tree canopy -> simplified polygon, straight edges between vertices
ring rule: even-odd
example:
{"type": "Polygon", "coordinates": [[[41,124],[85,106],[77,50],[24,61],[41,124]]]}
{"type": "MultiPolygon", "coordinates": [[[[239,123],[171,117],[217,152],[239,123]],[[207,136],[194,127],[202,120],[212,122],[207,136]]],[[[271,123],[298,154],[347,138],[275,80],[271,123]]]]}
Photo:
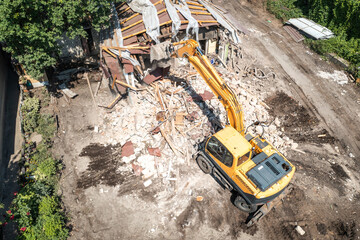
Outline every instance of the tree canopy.
{"type": "Polygon", "coordinates": [[[0,0],[0,42],[5,42],[5,51],[11,53],[13,57],[23,64],[28,74],[36,78],[41,76],[45,68],[56,65],[59,49],[57,45],[57,40],[59,40],[64,32],[71,38],[78,36],[86,37],[86,32],[83,27],[85,23],[91,23],[93,27],[97,30],[109,20],[109,15],[111,11],[111,0],[39,0],[35,1],[31,0],[0,0]]]}

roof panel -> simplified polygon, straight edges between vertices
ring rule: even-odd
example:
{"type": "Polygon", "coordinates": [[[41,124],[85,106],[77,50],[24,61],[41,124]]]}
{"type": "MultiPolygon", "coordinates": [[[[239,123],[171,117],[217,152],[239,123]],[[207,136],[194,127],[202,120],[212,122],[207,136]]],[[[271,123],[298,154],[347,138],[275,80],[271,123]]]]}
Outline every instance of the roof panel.
{"type": "Polygon", "coordinates": [[[308,19],[302,18],[297,18],[295,19],[289,19],[288,23],[294,26],[301,31],[310,36],[316,39],[325,39],[333,37],[334,35],[330,30],[308,19]]]}

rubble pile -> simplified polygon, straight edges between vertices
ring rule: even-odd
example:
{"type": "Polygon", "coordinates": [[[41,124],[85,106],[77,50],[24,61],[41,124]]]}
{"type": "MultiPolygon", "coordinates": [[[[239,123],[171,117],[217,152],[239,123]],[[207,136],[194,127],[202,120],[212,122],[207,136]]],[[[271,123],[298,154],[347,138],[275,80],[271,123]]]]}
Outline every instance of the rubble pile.
{"type": "MultiPolygon", "coordinates": [[[[126,164],[118,171],[131,171],[145,180],[144,184],[148,186],[152,183],[147,180],[155,178],[162,178],[163,182],[175,180],[179,175],[178,166],[185,164],[189,165],[196,153],[198,144],[216,131],[216,127],[223,126],[227,123],[226,113],[224,108],[198,73],[188,65],[171,70],[169,76],[146,87],[139,85],[136,91],[130,90],[131,104],[124,100],[120,101],[113,110],[104,116],[103,125],[97,127],[97,132],[102,135],[103,142],[110,144],[120,143],[122,147],[122,161],[126,164]],[[119,133],[114,136],[113,132],[119,133]]],[[[288,148],[296,148],[296,144],[281,132],[279,119],[272,119],[267,112],[268,106],[262,101],[265,96],[255,92],[257,87],[253,83],[260,79],[246,71],[237,72],[218,64],[217,69],[225,81],[234,91],[243,107],[245,126],[249,126],[256,121],[263,122],[263,126],[249,127],[248,131],[253,134],[261,134],[285,155],[288,148]]]]}

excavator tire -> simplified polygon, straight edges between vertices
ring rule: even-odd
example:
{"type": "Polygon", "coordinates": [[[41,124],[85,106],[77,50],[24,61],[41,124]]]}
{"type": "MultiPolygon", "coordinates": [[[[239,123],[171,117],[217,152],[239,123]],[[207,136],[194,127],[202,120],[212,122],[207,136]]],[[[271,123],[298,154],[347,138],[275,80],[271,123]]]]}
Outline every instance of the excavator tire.
{"type": "Polygon", "coordinates": [[[235,198],[234,203],[234,205],[242,211],[250,213],[255,212],[257,210],[257,206],[255,205],[250,205],[246,202],[244,198],[239,195],[235,198]]]}
{"type": "Polygon", "coordinates": [[[202,156],[203,155],[198,155],[196,159],[196,161],[200,169],[206,174],[210,174],[211,172],[211,166],[207,159],[202,156]]]}

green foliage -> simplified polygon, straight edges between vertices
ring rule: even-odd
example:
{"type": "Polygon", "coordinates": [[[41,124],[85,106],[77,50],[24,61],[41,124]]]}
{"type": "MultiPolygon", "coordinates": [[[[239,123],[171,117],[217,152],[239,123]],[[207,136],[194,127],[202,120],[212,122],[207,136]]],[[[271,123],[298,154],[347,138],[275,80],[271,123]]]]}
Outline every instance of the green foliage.
{"type": "Polygon", "coordinates": [[[26,197],[21,196],[17,197],[16,205],[18,209],[15,214],[20,229],[23,233],[20,237],[20,239],[48,240],[51,239],[67,239],[68,235],[68,231],[65,227],[65,219],[61,212],[61,210],[58,199],[53,196],[48,196],[42,197],[35,207],[33,205],[30,209],[27,201],[20,201],[24,199],[28,200],[32,198],[26,197]],[[36,215],[33,216],[32,212],[36,212],[36,215]]]}
{"type": "Polygon", "coordinates": [[[50,151],[50,143],[56,129],[54,118],[50,115],[44,114],[40,114],[40,101],[36,98],[31,98],[28,96],[24,101],[21,109],[24,116],[23,125],[32,126],[27,128],[27,132],[35,130],[42,135],[43,139],[34,149],[35,144],[31,143],[24,144],[24,157],[25,161],[24,166],[25,170],[25,174],[21,176],[22,187],[16,195],[12,203],[11,214],[13,214],[10,219],[14,219],[18,225],[20,234],[19,239],[43,240],[58,239],[58,240],[67,239],[68,235],[68,231],[65,224],[66,220],[61,208],[59,199],[56,195],[56,190],[58,183],[58,172],[61,168],[59,161],[53,157],[50,151]]]}
{"type": "Polygon", "coordinates": [[[35,175],[39,180],[43,179],[47,177],[50,177],[56,174],[56,169],[57,171],[55,159],[50,158],[48,158],[40,162],[35,173],[35,175]]]}
{"type": "Polygon", "coordinates": [[[50,100],[50,96],[49,92],[47,88],[43,88],[42,91],[41,103],[42,107],[46,107],[49,106],[50,100]]]}
{"type": "Polygon", "coordinates": [[[44,143],[45,142],[49,142],[54,135],[54,134],[56,130],[55,120],[51,115],[47,114],[42,114],[38,119],[38,125],[36,129],[36,132],[40,133],[42,135],[44,143]]]}
{"type": "Polygon", "coordinates": [[[303,2],[302,7],[307,13],[308,17],[316,22],[325,26],[332,30],[336,35],[344,36],[348,39],[355,38],[360,39],[360,30],[359,26],[360,20],[360,1],[356,0],[303,0],[298,2],[303,2]],[[305,1],[308,4],[304,4],[305,1]]]}
{"type": "Polygon", "coordinates": [[[278,18],[284,21],[285,21],[291,18],[295,18],[302,17],[303,15],[300,9],[295,6],[295,4],[296,0],[268,0],[267,3],[267,9],[272,13],[278,18]]]}
{"type": "Polygon", "coordinates": [[[39,208],[40,220],[41,225],[42,223],[43,229],[43,235],[38,239],[42,239],[41,237],[44,239],[66,239],[68,234],[68,232],[64,227],[64,219],[58,209],[60,208],[58,200],[53,197],[45,197],[40,204],[39,208]]]}
{"type": "Polygon", "coordinates": [[[37,126],[37,122],[39,117],[40,103],[39,99],[37,98],[26,98],[23,102],[21,109],[23,118],[23,122],[22,122],[25,133],[26,132],[32,133],[35,129],[37,126]]]}
{"type": "Polygon", "coordinates": [[[111,9],[111,0],[73,0],[61,1],[57,0],[39,1],[17,0],[0,0],[0,42],[5,42],[6,46],[5,50],[10,53],[25,66],[26,72],[35,78],[41,77],[45,68],[56,65],[57,60],[57,56],[59,52],[57,41],[61,39],[64,32],[70,37],[81,36],[86,37],[86,32],[83,27],[86,24],[91,23],[98,31],[102,25],[107,23],[111,9]]]}
{"type": "Polygon", "coordinates": [[[296,17],[304,16],[332,30],[337,36],[328,40],[316,40],[306,39],[306,43],[315,51],[320,54],[324,55],[327,53],[335,53],[351,63],[350,69],[352,73],[358,77],[360,77],[360,71],[358,70],[360,66],[360,29],[359,25],[360,21],[360,1],[356,0],[274,0],[268,0],[267,2],[268,10],[284,21],[296,17]]]}

